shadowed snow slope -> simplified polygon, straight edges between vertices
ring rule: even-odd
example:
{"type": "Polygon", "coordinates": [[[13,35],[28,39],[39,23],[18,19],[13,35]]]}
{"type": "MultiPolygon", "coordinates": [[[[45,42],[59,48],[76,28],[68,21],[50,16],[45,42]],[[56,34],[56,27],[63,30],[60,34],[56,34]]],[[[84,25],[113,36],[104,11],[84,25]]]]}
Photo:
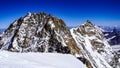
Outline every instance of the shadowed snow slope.
{"type": "Polygon", "coordinates": [[[33,52],[25,53],[20,53],[10,52],[4,51],[0,51],[0,68],[86,68],[86,66],[82,64],[82,62],[77,59],[73,56],[69,54],[65,54],[51,53],[31,53],[33,52]]]}

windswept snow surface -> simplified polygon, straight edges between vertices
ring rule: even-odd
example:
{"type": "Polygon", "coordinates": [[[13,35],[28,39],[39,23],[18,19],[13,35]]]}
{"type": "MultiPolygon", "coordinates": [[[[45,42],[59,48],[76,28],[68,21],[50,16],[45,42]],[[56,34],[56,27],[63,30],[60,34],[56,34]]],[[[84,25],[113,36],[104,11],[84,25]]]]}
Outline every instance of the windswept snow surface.
{"type": "Polygon", "coordinates": [[[86,66],[80,61],[73,56],[68,54],[64,54],[52,53],[32,53],[34,52],[26,53],[17,53],[5,51],[0,51],[0,68],[86,68],[86,66]]]}

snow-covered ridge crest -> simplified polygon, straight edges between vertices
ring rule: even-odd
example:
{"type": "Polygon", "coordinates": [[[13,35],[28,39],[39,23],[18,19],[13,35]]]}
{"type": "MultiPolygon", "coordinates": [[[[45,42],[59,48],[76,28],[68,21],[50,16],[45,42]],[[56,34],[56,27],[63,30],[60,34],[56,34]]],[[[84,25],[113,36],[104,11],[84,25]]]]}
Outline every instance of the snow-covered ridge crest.
{"type": "Polygon", "coordinates": [[[20,53],[11,52],[5,51],[0,51],[0,68],[76,68],[80,66],[82,67],[80,68],[86,68],[86,67],[82,62],[78,60],[73,56],[69,54],[63,54],[53,53],[55,54],[51,53],[33,53],[35,52],[23,53],[22,54],[20,53]]]}
{"type": "Polygon", "coordinates": [[[81,52],[83,56],[84,57],[90,62],[93,68],[110,68],[114,67],[116,68],[118,63],[118,56],[115,54],[110,46],[102,33],[102,32],[99,28],[94,25],[89,21],[88,20],[85,24],[78,26],[80,27],[74,28],[70,30],[72,35],[81,51],[81,52]]]}
{"type": "Polygon", "coordinates": [[[89,68],[108,68],[117,67],[118,59],[117,55],[115,54],[110,46],[99,28],[98,28],[88,20],[85,24],[79,26],[79,27],[69,30],[69,29],[66,25],[63,20],[57,18],[49,14],[47,14],[43,12],[39,13],[29,13],[24,17],[22,17],[11,24],[0,36],[0,49],[2,50],[6,50],[14,52],[38,52],[47,53],[49,52],[54,53],[71,54],[78,58],[79,59],[89,68]]]}

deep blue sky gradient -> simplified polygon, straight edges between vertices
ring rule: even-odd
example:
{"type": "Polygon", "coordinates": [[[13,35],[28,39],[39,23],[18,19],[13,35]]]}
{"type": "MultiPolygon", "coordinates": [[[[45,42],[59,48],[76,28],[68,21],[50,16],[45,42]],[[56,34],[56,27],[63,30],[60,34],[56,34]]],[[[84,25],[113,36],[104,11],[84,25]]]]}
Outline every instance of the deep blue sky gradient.
{"type": "Polygon", "coordinates": [[[120,0],[0,0],[0,28],[7,28],[11,22],[12,23],[15,20],[26,15],[27,12],[46,12],[47,14],[51,14],[59,18],[63,19],[68,26],[75,26],[79,25],[83,23],[85,23],[85,21],[89,19],[90,20],[95,24],[98,25],[108,26],[111,25],[120,25],[120,0]]]}

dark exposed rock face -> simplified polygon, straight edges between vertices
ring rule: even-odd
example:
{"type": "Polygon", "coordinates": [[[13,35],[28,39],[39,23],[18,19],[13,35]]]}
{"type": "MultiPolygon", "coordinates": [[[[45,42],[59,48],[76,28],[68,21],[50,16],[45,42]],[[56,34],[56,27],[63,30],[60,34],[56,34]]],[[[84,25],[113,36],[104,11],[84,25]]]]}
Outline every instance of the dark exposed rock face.
{"type": "Polygon", "coordinates": [[[88,20],[85,25],[80,25],[79,27],[69,30],[65,23],[62,20],[42,12],[43,13],[29,13],[24,17],[22,17],[11,24],[0,36],[0,48],[3,50],[7,50],[15,52],[42,52],[44,53],[49,52],[56,53],[71,54],[77,57],[89,68],[111,68],[111,66],[115,67],[117,65],[113,64],[117,62],[111,60],[117,55],[112,53],[114,53],[104,37],[101,31],[88,20]]]}
{"type": "Polygon", "coordinates": [[[1,46],[0,44],[1,49],[10,50],[10,51],[25,52],[33,51],[36,52],[36,51],[41,52],[54,52],[65,53],[69,53],[74,54],[79,53],[79,48],[77,47],[75,42],[71,35],[69,30],[66,25],[62,20],[57,18],[50,15],[48,15],[42,12],[43,13],[38,13],[36,14],[32,13],[28,13],[26,16],[19,19],[11,24],[5,31],[1,36],[0,39],[1,37],[1,46]],[[5,41],[7,42],[4,42],[5,41]]]}

